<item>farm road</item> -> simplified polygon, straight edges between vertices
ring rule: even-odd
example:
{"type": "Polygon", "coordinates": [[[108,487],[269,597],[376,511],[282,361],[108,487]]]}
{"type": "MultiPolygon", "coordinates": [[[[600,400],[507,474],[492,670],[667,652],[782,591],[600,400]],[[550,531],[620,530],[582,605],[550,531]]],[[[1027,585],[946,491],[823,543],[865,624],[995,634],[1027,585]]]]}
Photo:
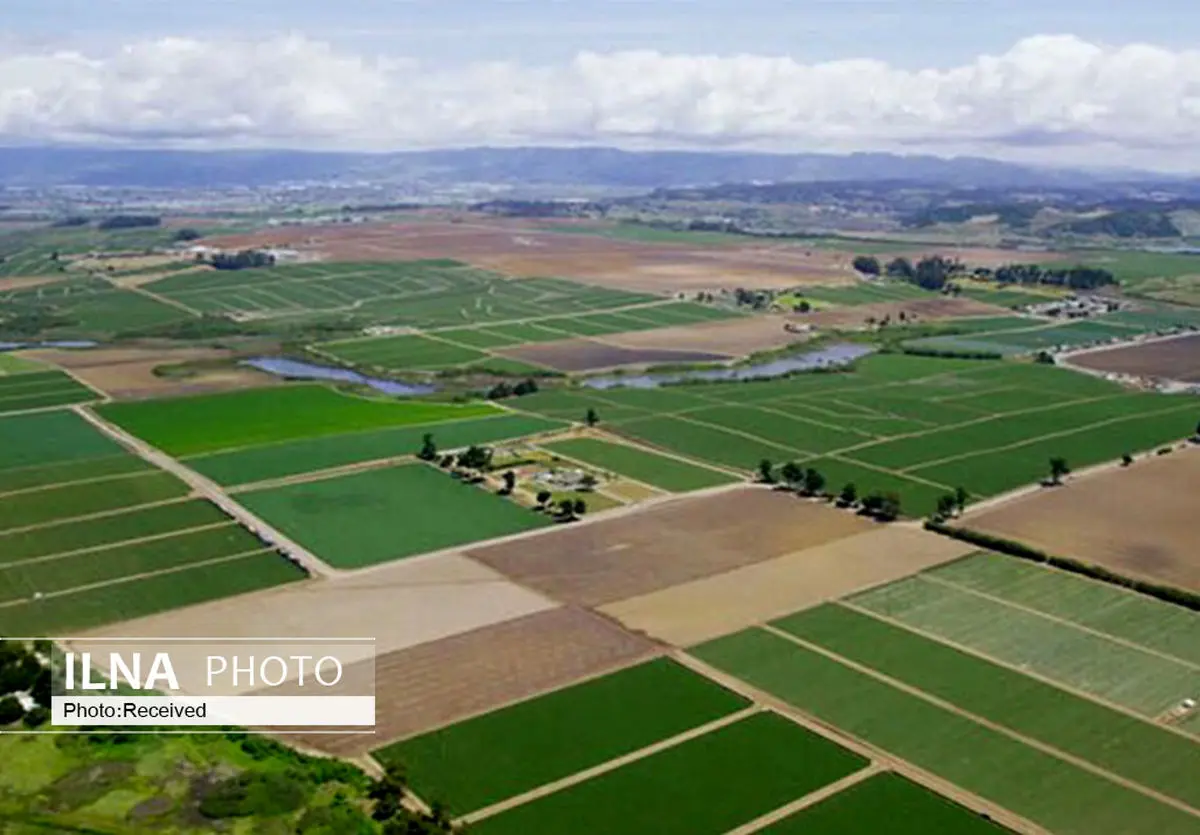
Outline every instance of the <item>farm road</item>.
{"type": "Polygon", "coordinates": [[[76,406],[71,409],[85,420],[120,444],[161,469],[174,475],[188,485],[199,495],[210,500],[226,513],[253,531],[268,538],[300,563],[314,576],[334,576],[340,572],[325,563],[305,548],[287,537],[233,500],[217,485],[155,448],[102,419],[85,407],[76,406]]]}

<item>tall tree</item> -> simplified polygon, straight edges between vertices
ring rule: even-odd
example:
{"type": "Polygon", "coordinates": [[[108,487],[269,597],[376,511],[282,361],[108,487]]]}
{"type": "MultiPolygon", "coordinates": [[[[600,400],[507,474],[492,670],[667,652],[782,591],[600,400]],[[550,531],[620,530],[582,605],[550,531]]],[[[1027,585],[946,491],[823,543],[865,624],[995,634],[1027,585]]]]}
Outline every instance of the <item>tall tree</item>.
{"type": "Polygon", "coordinates": [[[809,495],[816,496],[821,494],[826,484],[826,477],[814,468],[810,468],[805,471],[804,480],[804,490],[809,495]]]}
{"type": "Polygon", "coordinates": [[[804,479],[804,470],[795,462],[787,462],[780,468],[780,475],[788,487],[792,489],[796,489],[804,479]]]}
{"type": "Polygon", "coordinates": [[[428,461],[433,461],[437,459],[438,451],[433,434],[429,433],[424,433],[422,440],[422,446],[418,455],[421,460],[428,461]]]}
{"type": "Polygon", "coordinates": [[[510,469],[504,472],[502,477],[504,482],[503,493],[507,495],[513,493],[516,485],[516,476],[510,469]]]}
{"type": "Polygon", "coordinates": [[[855,484],[851,482],[844,485],[839,494],[839,501],[846,506],[852,506],[857,500],[857,489],[855,484]]]}
{"type": "Polygon", "coordinates": [[[860,255],[855,258],[853,262],[853,266],[856,271],[865,275],[878,276],[881,274],[881,266],[878,258],[868,255],[860,255]]]}
{"type": "Polygon", "coordinates": [[[771,484],[775,483],[774,467],[771,461],[767,459],[762,459],[759,463],[758,469],[759,477],[762,483],[771,484]]]}
{"type": "Polygon", "coordinates": [[[969,500],[970,496],[967,490],[963,486],[958,486],[955,490],[954,498],[955,500],[955,505],[959,513],[963,512],[969,500]]]}
{"type": "Polygon", "coordinates": [[[1061,483],[1062,478],[1070,473],[1070,468],[1065,458],[1059,457],[1052,457],[1049,462],[1051,478],[1051,483],[1056,484],[1061,483]]]}
{"type": "Polygon", "coordinates": [[[598,414],[594,408],[588,408],[586,412],[585,419],[586,424],[590,427],[593,427],[600,422],[598,414]]]}

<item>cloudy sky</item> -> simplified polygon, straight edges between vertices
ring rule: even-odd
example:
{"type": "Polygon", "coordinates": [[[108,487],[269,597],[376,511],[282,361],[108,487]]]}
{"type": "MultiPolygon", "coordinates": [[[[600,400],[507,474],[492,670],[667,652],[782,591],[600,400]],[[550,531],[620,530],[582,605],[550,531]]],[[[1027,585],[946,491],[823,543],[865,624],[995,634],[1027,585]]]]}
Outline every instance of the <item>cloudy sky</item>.
{"type": "Polygon", "coordinates": [[[709,0],[154,0],[0,0],[0,139],[12,144],[48,141],[180,147],[283,147],[380,150],[486,144],[609,144],[627,147],[679,147],[833,151],[878,150],[980,155],[1041,162],[1200,170],[1200,5],[1192,0],[709,0]]]}

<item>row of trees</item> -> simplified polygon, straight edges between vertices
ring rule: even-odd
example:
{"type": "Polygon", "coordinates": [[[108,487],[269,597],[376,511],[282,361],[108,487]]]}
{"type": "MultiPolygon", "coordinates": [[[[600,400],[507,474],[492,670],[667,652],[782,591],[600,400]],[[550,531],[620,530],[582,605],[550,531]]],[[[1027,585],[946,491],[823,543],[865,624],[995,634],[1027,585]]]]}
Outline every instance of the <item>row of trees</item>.
{"type": "Polygon", "coordinates": [[[238,270],[256,268],[264,268],[274,266],[276,260],[274,255],[260,250],[247,249],[234,253],[215,253],[209,257],[209,263],[217,270],[238,270]]]}
{"type": "Polygon", "coordinates": [[[777,484],[781,481],[784,486],[802,495],[818,498],[822,497],[835,498],[839,507],[852,508],[857,506],[862,514],[884,521],[893,521],[902,514],[901,500],[898,494],[890,492],[873,491],[860,498],[857,486],[852,482],[845,484],[834,497],[826,492],[827,480],[824,474],[812,467],[805,468],[794,462],[787,462],[780,467],[777,474],[773,462],[765,458],[759,462],[758,470],[759,480],[766,484],[777,484]]]}
{"type": "MultiPolygon", "coordinates": [[[[1104,269],[1079,265],[1066,268],[1048,268],[1033,264],[1010,264],[993,269],[978,267],[969,274],[976,278],[1006,284],[1046,285],[1066,287],[1075,290],[1088,290],[1117,283],[1112,273],[1104,269]]],[[[939,255],[923,258],[914,263],[905,257],[894,258],[885,265],[874,256],[860,255],[853,260],[854,269],[865,275],[876,276],[882,275],[916,284],[925,289],[938,292],[945,290],[954,278],[968,275],[967,267],[957,259],[950,259],[939,255]]]]}
{"type": "Polygon", "coordinates": [[[526,379],[514,385],[501,381],[491,388],[486,395],[487,399],[498,400],[513,397],[519,397],[535,393],[540,389],[534,379],[526,379]]]}

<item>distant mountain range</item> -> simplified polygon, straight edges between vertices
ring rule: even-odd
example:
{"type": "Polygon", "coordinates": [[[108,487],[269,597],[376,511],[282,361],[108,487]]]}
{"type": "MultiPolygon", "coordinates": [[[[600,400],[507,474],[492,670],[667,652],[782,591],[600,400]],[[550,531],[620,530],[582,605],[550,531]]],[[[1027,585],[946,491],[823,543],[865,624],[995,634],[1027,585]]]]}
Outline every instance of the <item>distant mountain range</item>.
{"type": "Polygon", "coordinates": [[[458,184],[537,185],[652,189],[708,186],[725,183],[764,183],[830,181],[877,182],[897,181],[952,187],[1018,188],[1085,188],[1109,182],[1178,182],[1169,177],[1136,172],[1103,172],[1032,167],[978,158],[946,158],[879,153],[831,154],[777,154],[677,151],[632,152],[608,148],[480,148],[376,154],[281,151],[223,151],[117,150],[68,147],[0,147],[0,186],[36,187],[69,186],[193,189],[203,187],[264,187],[296,183],[373,183],[448,186],[458,184]]]}

